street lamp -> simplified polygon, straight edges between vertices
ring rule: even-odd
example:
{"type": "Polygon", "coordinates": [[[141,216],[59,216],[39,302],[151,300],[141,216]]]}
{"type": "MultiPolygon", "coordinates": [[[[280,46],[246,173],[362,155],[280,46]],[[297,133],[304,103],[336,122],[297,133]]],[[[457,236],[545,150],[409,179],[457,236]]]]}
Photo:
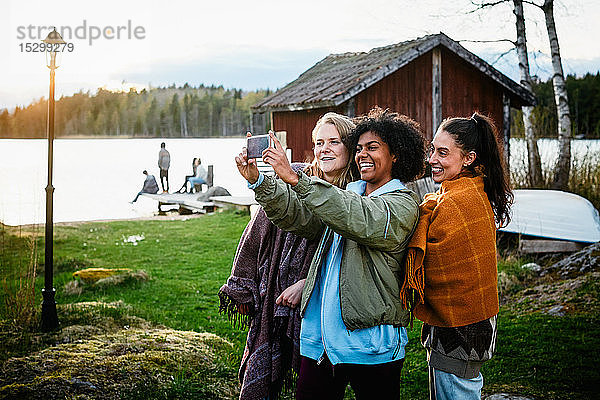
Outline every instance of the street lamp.
{"type": "Polygon", "coordinates": [[[54,96],[55,82],[55,75],[57,50],[66,43],[62,38],[55,28],[43,42],[46,43],[46,52],[47,66],[50,70],[50,83],[48,105],[47,133],[48,137],[48,181],[46,189],[46,213],[45,236],[45,286],[42,290],[43,297],[42,310],[42,322],[41,327],[43,332],[47,332],[57,329],[59,324],[58,320],[55,299],[55,290],[53,287],[53,194],[54,188],[52,184],[53,158],[54,124],[55,110],[55,100],[54,96]]]}

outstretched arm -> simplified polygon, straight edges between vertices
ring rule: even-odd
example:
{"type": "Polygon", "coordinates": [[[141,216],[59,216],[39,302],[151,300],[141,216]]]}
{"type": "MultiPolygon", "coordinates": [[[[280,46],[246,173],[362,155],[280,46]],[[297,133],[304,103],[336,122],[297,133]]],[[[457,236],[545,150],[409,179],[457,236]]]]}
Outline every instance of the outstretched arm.
{"type": "Polygon", "coordinates": [[[418,203],[408,190],[401,191],[397,190],[377,196],[363,196],[348,190],[343,190],[320,179],[312,179],[301,173],[298,183],[293,188],[303,206],[311,212],[333,230],[344,237],[370,247],[378,248],[387,251],[396,251],[404,248],[415,227],[418,216],[418,203]]]}
{"type": "Polygon", "coordinates": [[[323,226],[323,222],[301,203],[291,186],[279,179],[265,175],[263,181],[254,189],[256,201],[263,207],[269,219],[272,222],[281,229],[309,239],[313,239],[322,233],[323,226]]]}
{"type": "MultiPolygon", "coordinates": [[[[286,183],[269,176],[262,175],[262,181],[257,187],[253,188],[257,202],[262,206],[271,222],[282,229],[310,239],[315,238],[322,231],[322,222],[317,218],[301,204],[293,190],[286,183]]],[[[239,173],[251,184],[255,184],[261,175],[258,170],[255,159],[248,159],[246,146],[235,158],[239,173]]],[[[286,163],[292,174],[297,175],[291,168],[280,143],[277,141],[278,148],[276,153],[268,152],[269,148],[263,152],[263,161],[266,154],[269,160],[278,165],[278,170],[283,171],[286,163]]],[[[251,136],[249,131],[247,137],[251,136]]]]}

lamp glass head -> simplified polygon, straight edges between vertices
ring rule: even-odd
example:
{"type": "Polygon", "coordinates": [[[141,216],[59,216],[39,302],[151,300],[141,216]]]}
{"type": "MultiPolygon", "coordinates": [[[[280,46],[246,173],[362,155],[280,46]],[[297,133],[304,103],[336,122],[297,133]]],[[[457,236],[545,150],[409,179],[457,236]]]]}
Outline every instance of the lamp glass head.
{"type": "MultiPolygon", "coordinates": [[[[57,50],[58,50],[62,47],[59,45],[66,44],[66,43],[62,38],[55,28],[54,28],[43,41],[45,43],[48,45],[46,53],[46,63],[48,67],[53,69],[58,67],[60,57],[57,57],[57,50]]],[[[59,55],[63,52],[58,51],[59,55]]]]}

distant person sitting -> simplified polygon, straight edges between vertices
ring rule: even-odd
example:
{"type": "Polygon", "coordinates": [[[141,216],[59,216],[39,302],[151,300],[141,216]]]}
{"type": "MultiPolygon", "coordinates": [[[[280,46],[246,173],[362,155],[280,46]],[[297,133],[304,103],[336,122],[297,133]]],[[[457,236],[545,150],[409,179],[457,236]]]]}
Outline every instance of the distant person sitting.
{"type": "Polygon", "coordinates": [[[166,150],[164,141],[161,144],[161,150],[159,151],[158,166],[160,170],[160,174],[161,184],[163,189],[163,193],[168,193],[169,189],[168,175],[168,171],[170,164],[170,153],[166,150]],[[166,180],[166,185],[164,184],[166,180]]]}
{"type": "MultiPolygon", "coordinates": [[[[190,178],[194,178],[196,176],[197,170],[197,158],[193,158],[192,166],[193,172],[193,173],[194,174],[185,176],[184,183],[181,188],[176,192],[178,193],[188,193],[187,185],[190,178]]],[[[189,193],[193,193],[193,186],[189,189],[189,193]]]]}
{"type": "Polygon", "coordinates": [[[159,188],[156,180],[154,176],[149,174],[148,174],[147,170],[144,170],[143,173],[146,177],[142,189],[130,203],[132,203],[136,202],[139,197],[142,193],[149,193],[156,194],[159,190],[159,188]]]}
{"type": "Polygon", "coordinates": [[[191,187],[191,192],[189,193],[193,193],[193,192],[195,185],[198,185],[207,184],[208,173],[206,169],[201,165],[201,159],[197,157],[196,162],[196,175],[191,178],[187,178],[190,183],[191,187]]]}

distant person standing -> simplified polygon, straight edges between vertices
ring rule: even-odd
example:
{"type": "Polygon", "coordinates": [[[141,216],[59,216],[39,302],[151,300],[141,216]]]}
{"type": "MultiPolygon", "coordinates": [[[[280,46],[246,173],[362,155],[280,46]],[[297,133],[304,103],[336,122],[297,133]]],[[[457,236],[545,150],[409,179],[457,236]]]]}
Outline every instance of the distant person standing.
{"type": "Polygon", "coordinates": [[[160,172],[161,185],[163,189],[163,193],[168,193],[169,189],[168,175],[168,171],[170,164],[170,153],[166,150],[164,141],[161,144],[161,149],[159,152],[158,164],[160,172]],[[163,179],[163,177],[166,182],[166,187],[163,179]]]}
{"type": "Polygon", "coordinates": [[[143,173],[146,177],[142,189],[130,203],[132,203],[136,202],[139,197],[142,193],[149,193],[156,194],[159,190],[159,188],[156,180],[154,176],[149,174],[148,174],[147,170],[144,170],[143,173]]]}

